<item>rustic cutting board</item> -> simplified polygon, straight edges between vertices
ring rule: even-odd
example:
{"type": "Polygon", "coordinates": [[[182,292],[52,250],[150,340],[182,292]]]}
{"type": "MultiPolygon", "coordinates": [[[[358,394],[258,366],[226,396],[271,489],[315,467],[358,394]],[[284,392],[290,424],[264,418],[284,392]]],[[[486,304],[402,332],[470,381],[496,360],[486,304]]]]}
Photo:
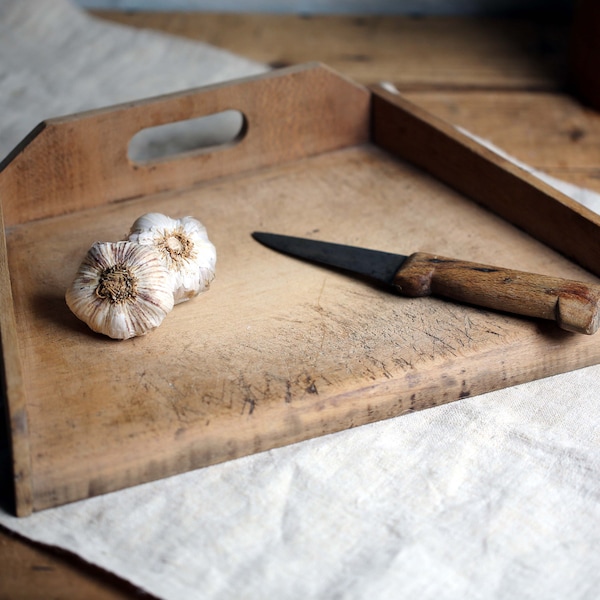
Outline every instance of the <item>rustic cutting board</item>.
{"type": "Polygon", "coordinates": [[[324,67],[308,65],[245,80],[42,123],[1,166],[0,184],[6,248],[2,253],[2,340],[15,472],[16,507],[19,515],[222,461],[599,362],[598,338],[561,331],[555,324],[477,309],[431,298],[401,298],[361,281],[269,251],[249,237],[253,230],[265,230],[404,253],[418,250],[597,283],[599,218],[400,98],[354,85],[324,67]],[[85,252],[94,241],[121,240],[136,217],[151,210],[179,217],[190,214],[203,221],[218,252],[217,276],[208,293],[174,308],[159,329],[144,337],[118,343],[93,333],[67,310],[63,296],[85,252]],[[133,164],[127,157],[127,141],[140,129],[232,108],[240,110],[247,120],[242,137],[225,147],[145,164],[133,164]]]}

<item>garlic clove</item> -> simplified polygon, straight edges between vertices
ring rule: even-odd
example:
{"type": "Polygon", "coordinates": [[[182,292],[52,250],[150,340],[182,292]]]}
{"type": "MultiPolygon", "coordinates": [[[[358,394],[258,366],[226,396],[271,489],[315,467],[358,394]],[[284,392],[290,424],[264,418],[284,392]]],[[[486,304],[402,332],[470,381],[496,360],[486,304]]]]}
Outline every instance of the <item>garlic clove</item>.
{"type": "Polygon", "coordinates": [[[129,241],[157,248],[171,276],[172,286],[175,304],[185,301],[208,289],[215,276],[216,250],[208,237],[206,229],[200,221],[190,216],[179,219],[174,219],[160,213],[148,213],[138,218],[130,228],[129,241]]]}
{"type": "Polygon", "coordinates": [[[126,241],[114,242],[97,242],[90,248],[65,296],[67,304],[71,311],[94,331],[116,339],[126,339],[145,334],[159,326],[173,307],[173,299],[170,276],[158,253],[151,248],[126,241]]]}

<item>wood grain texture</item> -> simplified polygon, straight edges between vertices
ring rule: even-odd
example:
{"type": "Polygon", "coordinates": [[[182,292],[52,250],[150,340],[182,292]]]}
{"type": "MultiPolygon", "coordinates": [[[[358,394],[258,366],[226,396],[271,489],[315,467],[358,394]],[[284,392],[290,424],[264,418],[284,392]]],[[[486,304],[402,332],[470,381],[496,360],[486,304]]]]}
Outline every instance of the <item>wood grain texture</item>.
{"type": "Polygon", "coordinates": [[[366,89],[341,78],[326,68],[291,68],[283,71],[245,79],[234,86],[222,84],[92,111],[69,117],[52,119],[40,124],[1,165],[4,219],[7,225],[51,216],[109,202],[121,201],[162,191],[188,187],[204,180],[279,163],[365,141],[368,136],[370,96],[366,89]],[[239,141],[216,151],[202,150],[167,159],[135,163],[128,158],[128,145],[134,135],[144,129],[230,110],[240,110],[246,119],[244,134],[239,141]]]}
{"type": "Polygon", "coordinates": [[[183,13],[134,12],[102,11],[93,14],[124,24],[154,29],[203,41],[264,63],[277,66],[319,61],[363,84],[371,85],[383,81],[391,81],[402,89],[418,88],[483,89],[555,89],[566,82],[566,49],[569,24],[550,20],[542,14],[529,19],[506,19],[458,18],[366,17],[183,13]]]}
{"type": "Polygon", "coordinates": [[[46,547],[22,538],[0,527],[0,598],[10,600],[55,599],[84,600],[123,600],[133,598],[142,598],[152,600],[154,596],[139,591],[132,585],[68,553],[46,547]]]}
{"type": "Polygon", "coordinates": [[[563,93],[536,93],[517,91],[502,94],[491,91],[468,92],[443,90],[435,92],[422,92],[408,91],[402,94],[412,102],[445,121],[461,127],[493,143],[499,148],[532,167],[564,180],[600,193],[600,122],[599,113],[584,106],[573,96],[563,93]]]}
{"type": "Polygon", "coordinates": [[[437,296],[481,307],[555,321],[564,330],[593,335],[598,329],[600,318],[600,286],[477,263],[418,252],[411,255],[395,275],[393,284],[401,293],[412,297],[437,296]]]}
{"type": "Polygon", "coordinates": [[[310,235],[388,250],[419,248],[459,256],[467,254],[488,262],[508,245],[507,264],[594,282],[594,278],[536,241],[423,174],[367,145],[329,153],[281,166],[222,179],[192,188],[18,225],[8,231],[10,270],[21,275],[12,282],[28,404],[35,510],[146,481],[516,383],[596,361],[599,348],[585,336],[562,334],[552,326],[430,299],[407,300],[304,264],[293,264],[251,240],[250,232],[258,228],[310,235]],[[176,308],[158,330],[150,335],[121,343],[94,335],[65,308],[63,294],[82,256],[93,240],[117,238],[138,215],[150,209],[179,216],[190,213],[204,221],[219,253],[217,277],[208,294],[176,308]],[[30,260],[30,248],[36,247],[36,260],[30,260]],[[448,226],[456,232],[449,240],[448,226]]]}
{"type": "Polygon", "coordinates": [[[540,240],[575,260],[595,273],[600,273],[600,238],[598,234],[599,216],[496,153],[489,150],[456,128],[432,115],[400,95],[379,89],[373,98],[373,138],[374,142],[399,157],[414,163],[461,192],[479,202],[540,240]]]}
{"type": "Polygon", "coordinates": [[[6,412],[6,424],[12,468],[11,492],[15,495],[14,509],[20,517],[31,513],[33,504],[31,482],[32,478],[30,454],[30,444],[27,408],[21,359],[19,352],[20,341],[16,326],[11,280],[6,241],[6,231],[2,211],[0,210],[0,334],[3,361],[2,384],[2,407],[6,412]]]}

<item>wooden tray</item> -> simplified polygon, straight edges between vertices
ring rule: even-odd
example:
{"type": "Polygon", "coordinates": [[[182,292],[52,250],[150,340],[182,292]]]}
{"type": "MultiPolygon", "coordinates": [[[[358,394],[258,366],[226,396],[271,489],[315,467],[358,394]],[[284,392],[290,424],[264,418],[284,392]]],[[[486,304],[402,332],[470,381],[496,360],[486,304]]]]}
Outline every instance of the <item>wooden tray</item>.
{"type": "Polygon", "coordinates": [[[359,87],[320,65],[306,65],[234,82],[43,122],[0,166],[0,194],[4,222],[1,244],[1,324],[6,394],[13,454],[16,508],[19,515],[324,434],[595,363],[600,359],[598,339],[560,330],[552,323],[514,317],[429,298],[409,299],[391,295],[357,280],[271,252],[250,238],[253,229],[279,232],[405,253],[418,250],[593,282],[600,271],[599,218],[397,95],[359,87]],[[121,239],[137,215],[155,210],[177,217],[191,214],[204,222],[218,251],[217,277],[208,293],[175,308],[158,330],[144,337],[119,343],[94,334],[67,310],[63,294],[91,243],[121,239]],[[241,137],[225,147],[134,165],[126,156],[130,138],[144,128],[227,110],[241,110],[247,122],[241,137]]]}

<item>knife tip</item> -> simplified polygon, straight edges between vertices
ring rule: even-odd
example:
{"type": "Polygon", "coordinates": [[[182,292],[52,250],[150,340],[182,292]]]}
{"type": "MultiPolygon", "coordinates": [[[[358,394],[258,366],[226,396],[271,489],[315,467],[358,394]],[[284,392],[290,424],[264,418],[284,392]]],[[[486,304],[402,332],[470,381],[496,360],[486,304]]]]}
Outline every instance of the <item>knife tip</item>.
{"type": "Polygon", "coordinates": [[[252,238],[256,240],[256,241],[263,242],[268,238],[270,234],[263,232],[257,231],[255,231],[251,233],[252,238]]]}

